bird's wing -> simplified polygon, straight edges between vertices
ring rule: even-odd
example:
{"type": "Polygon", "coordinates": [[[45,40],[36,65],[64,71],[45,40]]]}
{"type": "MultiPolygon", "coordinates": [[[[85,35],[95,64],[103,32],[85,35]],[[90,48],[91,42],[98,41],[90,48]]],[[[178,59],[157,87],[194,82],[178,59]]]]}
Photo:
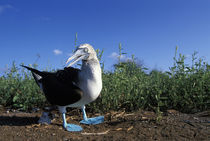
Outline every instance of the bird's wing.
{"type": "Polygon", "coordinates": [[[79,69],[71,67],[66,67],[62,70],[58,70],[55,74],[58,80],[63,83],[76,83],[78,80],[78,74],[80,71],[79,69]]]}
{"type": "Polygon", "coordinates": [[[26,66],[22,66],[24,67],[31,71],[33,75],[35,80],[40,87],[40,83],[42,87],[42,89],[47,99],[51,104],[55,105],[64,106],[72,104],[76,102],[82,98],[83,92],[79,87],[75,85],[76,81],[78,81],[78,77],[77,77],[80,70],[75,68],[69,67],[62,70],[58,70],[57,72],[50,72],[40,71],[26,66]]]}

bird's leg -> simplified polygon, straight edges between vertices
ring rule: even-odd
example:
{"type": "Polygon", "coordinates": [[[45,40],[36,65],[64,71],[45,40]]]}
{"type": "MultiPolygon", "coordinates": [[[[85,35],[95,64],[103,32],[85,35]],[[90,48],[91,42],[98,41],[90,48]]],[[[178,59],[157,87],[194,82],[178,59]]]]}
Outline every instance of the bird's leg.
{"type": "Polygon", "coordinates": [[[64,113],[62,113],[63,125],[64,128],[68,131],[73,132],[78,131],[82,131],[83,130],[81,126],[73,124],[68,124],[66,121],[66,114],[64,113]]]}
{"type": "Polygon", "coordinates": [[[83,119],[86,121],[88,120],[85,109],[85,106],[82,106],[83,119]]]}
{"type": "Polygon", "coordinates": [[[104,116],[100,116],[92,118],[87,118],[86,111],[85,110],[85,106],[82,106],[83,118],[82,122],[81,120],[80,123],[85,124],[99,124],[104,122],[104,116]]]}
{"type": "Polygon", "coordinates": [[[66,130],[67,123],[66,121],[66,117],[65,113],[62,113],[63,125],[63,126],[66,130]]]}

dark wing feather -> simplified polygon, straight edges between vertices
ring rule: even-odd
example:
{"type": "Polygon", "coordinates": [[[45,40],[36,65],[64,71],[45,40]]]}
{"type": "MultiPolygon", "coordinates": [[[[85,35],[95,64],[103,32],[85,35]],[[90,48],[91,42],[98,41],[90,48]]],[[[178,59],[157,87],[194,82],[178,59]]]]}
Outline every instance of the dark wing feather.
{"type": "Polygon", "coordinates": [[[78,81],[78,74],[80,70],[70,67],[62,69],[64,70],[59,70],[56,72],[51,72],[39,71],[30,67],[22,66],[32,71],[32,73],[38,85],[41,83],[43,91],[47,99],[51,104],[55,105],[64,106],[75,103],[76,102],[81,99],[81,98],[83,94],[82,90],[74,84],[78,81]],[[38,80],[37,79],[36,75],[34,76],[34,73],[42,77],[42,78],[38,80]]]}
{"type": "Polygon", "coordinates": [[[39,81],[41,76],[42,78],[48,75],[48,72],[42,72],[33,68],[27,66],[21,65],[22,67],[26,68],[31,71],[34,78],[38,86],[39,85],[40,87],[40,82],[39,81]]]}

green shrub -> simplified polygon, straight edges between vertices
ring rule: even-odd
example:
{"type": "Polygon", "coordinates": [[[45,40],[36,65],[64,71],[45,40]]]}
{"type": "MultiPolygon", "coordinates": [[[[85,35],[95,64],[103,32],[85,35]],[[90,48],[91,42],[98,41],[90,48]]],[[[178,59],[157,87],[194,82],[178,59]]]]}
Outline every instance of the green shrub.
{"type": "Polygon", "coordinates": [[[34,107],[43,106],[46,102],[45,98],[41,91],[34,81],[32,76],[30,72],[27,71],[27,73],[22,67],[22,70],[18,69],[15,64],[14,61],[11,68],[4,76],[3,75],[0,79],[0,105],[2,105],[6,107],[9,107],[24,110],[29,110],[33,108],[34,107]]]}
{"type": "MultiPolygon", "coordinates": [[[[111,110],[119,110],[123,109],[130,111],[142,109],[152,110],[158,112],[158,118],[161,118],[162,112],[168,109],[175,109],[183,112],[190,113],[210,109],[210,65],[200,58],[197,58],[197,53],[192,54],[192,64],[190,65],[185,63],[186,57],[180,53],[177,58],[177,47],[176,50],[174,60],[174,65],[171,67],[169,72],[162,72],[157,70],[153,70],[149,73],[146,73],[146,69],[142,65],[138,65],[133,55],[131,60],[123,62],[119,58],[118,63],[114,65],[114,71],[104,71],[104,63],[101,61],[101,65],[103,70],[102,79],[103,77],[103,88],[100,96],[98,99],[87,106],[87,110],[94,112],[103,112],[111,110]]],[[[0,105],[23,110],[29,110],[35,107],[42,107],[48,104],[43,94],[36,84],[30,72],[16,66],[14,61],[11,69],[2,76],[0,78],[0,105]]],[[[97,50],[98,57],[102,60],[103,51],[97,50]]],[[[119,54],[122,55],[122,48],[120,44],[119,49],[119,54]]]]}

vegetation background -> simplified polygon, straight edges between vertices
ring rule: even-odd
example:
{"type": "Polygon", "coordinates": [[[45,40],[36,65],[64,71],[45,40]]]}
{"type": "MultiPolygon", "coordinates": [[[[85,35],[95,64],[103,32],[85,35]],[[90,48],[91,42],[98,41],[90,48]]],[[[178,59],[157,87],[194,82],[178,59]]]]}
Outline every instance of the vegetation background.
{"type": "MultiPolygon", "coordinates": [[[[185,64],[186,56],[178,53],[177,47],[175,51],[174,62],[169,71],[164,72],[156,70],[149,71],[142,64],[138,64],[134,55],[132,55],[132,59],[122,62],[120,56],[123,55],[121,44],[119,45],[119,58],[118,63],[114,65],[114,71],[108,71],[104,70],[103,55],[103,50],[96,50],[101,63],[101,65],[103,72],[103,89],[99,98],[87,106],[87,109],[92,112],[105,112],[111,110],[119,110],[124,109],[127,111],[134,111],[139,109],[143,109],[155,111],[159,115],[158,118],[161,118],[163,112],[169,109],[173,109],[187,113],[192,113],[205,110],[210,109],[210,65],[201,58],[199,58],[196,52],[192,54],[192,60],[191,64],[185,64]]],[[[30,72],[20,67],[14,61],[11,68],[0,78],[0,105],[7,107],[25,111],[31,110],[36,107],[41,108],[49,104],[46,100],[42,92],[36,84],[30,72]]],[[[37,68],[37,64],[33,64],[32,67],[37,68]]],[[[56,71],[51,69],[45,69],[49,71],[56,71]]]]}

